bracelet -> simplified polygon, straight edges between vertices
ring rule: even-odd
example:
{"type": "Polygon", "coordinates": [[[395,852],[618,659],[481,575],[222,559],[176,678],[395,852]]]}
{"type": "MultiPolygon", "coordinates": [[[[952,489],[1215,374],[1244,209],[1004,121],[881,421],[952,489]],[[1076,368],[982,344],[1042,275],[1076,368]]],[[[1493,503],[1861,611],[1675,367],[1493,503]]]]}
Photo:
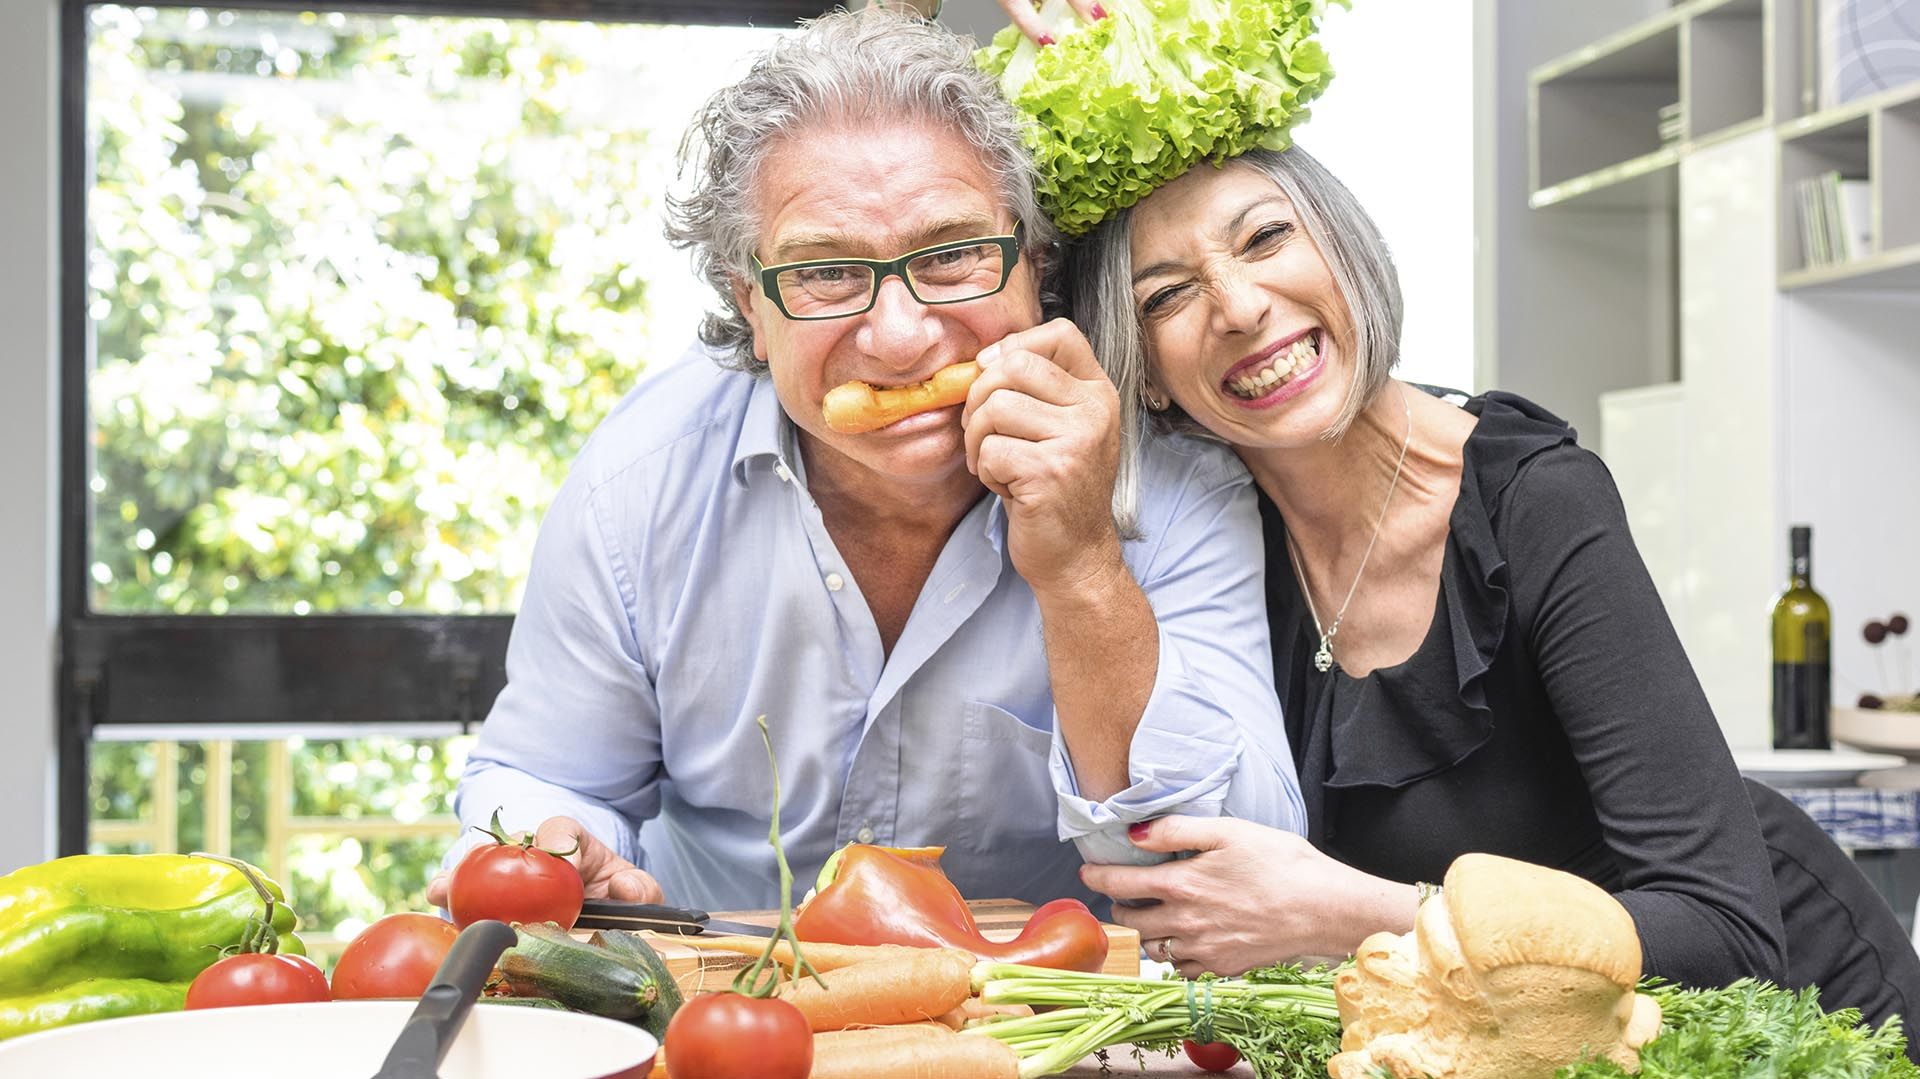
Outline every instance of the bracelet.
{"type": "Polygon", "coordinates": [[[1422,905],[1428,900],[1443,894],[1443,885],[1422,881],[1415,883],[1417,906],[1422,905]]]}

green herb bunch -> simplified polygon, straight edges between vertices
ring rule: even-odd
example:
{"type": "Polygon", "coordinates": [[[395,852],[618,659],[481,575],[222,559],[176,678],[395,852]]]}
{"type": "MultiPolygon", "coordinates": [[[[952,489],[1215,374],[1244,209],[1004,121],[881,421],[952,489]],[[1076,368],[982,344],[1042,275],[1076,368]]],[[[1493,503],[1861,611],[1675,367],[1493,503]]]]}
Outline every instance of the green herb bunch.
{"type": "MultiPolygon", "coordinates": [[[[1857,1009],[1821,1010],[1816,989],[1793,991],[1747,979],[1722,989],[1686,989],[1653,981],[1641,987],[1662,1006],[1662,1028],[1659,1036],[1640,1051],[1641,1079],[1920,1079],[1920,1069],[1907,1059],[1899,1018],[1890,1019],[1876,1030],[1863,1024],[1857,1009]]],[[[1625,1079],[1629,1074],[1610,1061],[1591,1060],[1560,1069],[1555,1079],[1625,1079]]]]}

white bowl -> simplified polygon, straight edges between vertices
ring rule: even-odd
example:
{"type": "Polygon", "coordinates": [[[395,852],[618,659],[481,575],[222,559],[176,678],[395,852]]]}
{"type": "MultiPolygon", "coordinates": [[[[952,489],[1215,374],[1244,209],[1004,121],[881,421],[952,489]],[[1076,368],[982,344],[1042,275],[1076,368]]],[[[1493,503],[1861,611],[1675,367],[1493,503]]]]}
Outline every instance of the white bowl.
{"type": "MultiPolygon", "coordinates": [[[[378,1072],[395,1038],[414,1009],[415,1001],[347,1001],[208,1009],[112,1019],[53,1029],[0,1042],[0,1077],[139,1076],[143,1079],[363,1079],[378,1072]]],[[[557,1010],[483,1003],[474,1006],[438,1071],[440,1079],[641,1079],[650,1072],[658,1046],[646,1031],[614,1020],[557,1010]]]]}
{"type": "Polygon", "coordinates": [[[1842,708],[1836,707],[1831,710],[1831,727],[1834,740],[1860,749],[1898,754],[1910,760],[1920,761],[1920,713],[1875,709],[1842,708]]]}

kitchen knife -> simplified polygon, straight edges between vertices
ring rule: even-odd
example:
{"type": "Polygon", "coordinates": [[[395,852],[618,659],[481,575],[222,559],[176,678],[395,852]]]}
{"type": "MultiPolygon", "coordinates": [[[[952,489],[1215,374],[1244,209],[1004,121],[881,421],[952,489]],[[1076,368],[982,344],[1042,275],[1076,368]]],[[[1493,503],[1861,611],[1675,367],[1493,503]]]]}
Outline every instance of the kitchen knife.
{"type": "Polygon", "coordinates": [[[671,934],[737,935],[767,937],[774,935],[774,927],[712,918],[705,910],[607,900],[588,900],[583,903],[582,912],[573,927],[577,929],[650,930],[671,934]]]}

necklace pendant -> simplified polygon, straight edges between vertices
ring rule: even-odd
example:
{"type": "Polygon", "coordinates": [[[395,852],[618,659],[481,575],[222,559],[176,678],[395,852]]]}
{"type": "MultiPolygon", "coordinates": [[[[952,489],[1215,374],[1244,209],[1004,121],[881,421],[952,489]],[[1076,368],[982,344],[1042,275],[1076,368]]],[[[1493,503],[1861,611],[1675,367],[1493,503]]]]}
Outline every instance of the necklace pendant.
{"type": "Polygon", "coordinates": [[[1323,637],[1313,659],[1313,664],[1316,670],[1322,673],[1328,672],[1331,668],[1333,663],[1328,640],[1323,637]]]}

